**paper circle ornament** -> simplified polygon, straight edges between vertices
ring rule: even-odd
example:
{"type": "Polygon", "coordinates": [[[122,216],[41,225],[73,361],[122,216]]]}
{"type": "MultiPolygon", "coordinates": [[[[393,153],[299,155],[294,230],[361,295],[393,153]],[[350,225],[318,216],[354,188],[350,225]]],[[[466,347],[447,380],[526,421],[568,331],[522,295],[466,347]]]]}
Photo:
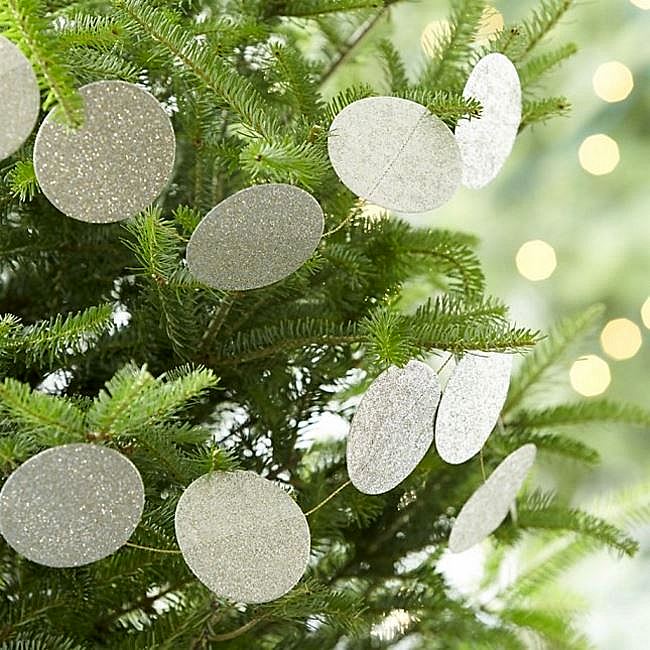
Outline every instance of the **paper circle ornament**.
{"type": "Polygon", "coordinates": [[[507,396],[512,368],[512,354],[489,353],[477,351],[466,353],[456,367],[448,382],[441,398],[435,425],[435,442],[438,453],[445,462],[453,464],[460,464],[470,459],[482,449],[496,423],[507,396]]]}
{"type": "Polygon", "coordinates": [[[171,177],[175,155],[175,136],[171,122],[163,107],[151,94],[135,85],[121,81],[99,81],[84,86],[79,90],[83,103],[83,126],[75,130],[61,123],[53,110],[44,120],[37,135],[34,151],[34,163],[37,178],[43,192],[50,202],[66,215],[79,220],[94,223],[107,223],[119,221],[135,215],[147,207],[156,199],[171,177]]]}
{"type": "Polygon", "coordinates": [[[482,105],[482,112],[479,118],[459,120],[455,133],[463,162],[462,182],[467,188],[477,189],[485,186],[497,176],[511,152],[520,125],[522,105],[520,81],[515,67],[507,57],[499,53],[491,53],[481,59],[474,68],[469,77],[463,92],[464,98],[476,98],[482,105]]]}
{"type": "Polygon", "coordinates": [[[507,516],[509,509],[533,465],[536,454],[536,447],[532,444],[525,444],[503,460],[482,486],[476,490],[464,505],[454,523],[449,540],[449,549],[455,553],[465,551],[483,540],[498,528],[507,516]]]}
{"type": "Polygon", "coordinates": [[[370,97],[353,102],[341,111],[332,122],[328,142],[329,158],[338,177],[355,194],[386,209],[409,213],[419,213],[435,209],[449,200],[460,185],[462,166],[458,146],[451,131],[443,122],[418,103],[396,97],[370,97]]]}
{"type": "Polygon", "coordinates": [[[144,505],[144,489],[140,474],[131,461],[116,451],[100,445],[77,443],[50,448],[37,454],[18,467],[6,481],[0,493],[0,531],[12,549],[34,562],[51,567],[77,567],[94,562],[110,555],[126,543],[140,521],[144,505]]]}
{"type": "Polygon", "coordinates": [[[323,211],[314,197],[300,188],[285,184],[261,184],[244,189],[227,198],[210,211],[199,224],[190,238],[187,249],[187,262],[190,272],[199,280],[215,288],[226,290],[248,290],[268,285],[281,280],[295,271],[310,258],[321,240],[324,224],[323,211]]]}
{"type": "Polygon", "coordinates": [[[201,476],[188,487],[178,502],[175,518],[176,536],[185,561],[199,580],[218,595],[240,602],[249,603],[267,602],[278,598],[293,588],[301,578],[306,568],[310,552],[310,533],[306,518],[301,509],[285,491],[271,482],[251,472],[237,471],[233,472],[215,472],[201,476]]]}
{"type": "Polygon", "coordinates": [[[346,451],[347,469],[353,485],[360,491],[367,494],[379,494],[391,490],[404,480],[415,468],[430,448],[433,438],[433,421],[440,397],[440,388],[437,375],[429,366],[413,359],[403,368],[391,366],[374,380],[362,398],[351,424],[346,451]]]}
{"type": "Polygon", "coordinates": [[[35,126],[39,111],[40,101],[40,93],[37,80],[31,64],[16,45],[0,35],[0,106],[2,110],[2,119],[0,119],[0,160],[6,158],[19,149],[29,136],[35,126]]]}

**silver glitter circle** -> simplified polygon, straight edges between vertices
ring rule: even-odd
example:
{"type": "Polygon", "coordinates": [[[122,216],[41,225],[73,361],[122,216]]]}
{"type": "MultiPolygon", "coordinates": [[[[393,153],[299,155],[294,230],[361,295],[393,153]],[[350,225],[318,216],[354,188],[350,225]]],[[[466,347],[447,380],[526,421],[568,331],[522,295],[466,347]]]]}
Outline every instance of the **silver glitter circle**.
{"type": "Polygon", "coordinates": [[[37,80],[31,64],[16,45],[0,35],[0,105],[2,109],[2,119],[0,119],[0,160],[6,158],[19,149],[29,136],[35,125],[38,117],[40,102],[40,93],[37,80]]]}
{"type": "Polygon", "coordinates": [[[144,505],[144,488],[140,474],[131,461],[117,451],[98,445],[80,443],[64,445],[48,449],[32,457],[12,473],[5,483],[0,494],[0,531],[13,549],[33,562],[52,567],[75,567],[95,562],[115,552],[128,540],[140,521],[144,505]]]}
{"type": "Polygon", "coordinates": [[[482,58],[477,64],[470,75],[463,93],[464,97],[478,99],[482,106],[481,118],[460,121],[455,132],[463,163],[462,181],[464,186],[474,189],[478,189],[486,185],[496,177],[510,154],[520,125],[522,105],[520,81],[515,67],[507,57],[499,53],[492,53],[482,58]]]}
{"type": "Polygon", "coordinates": [[[280,487],[252,472],[237,471],[233,472],[215,472],[201,476],[188,487],[179,500],[175,517],[176,536],[185,561],[199,580],[218,595],[238,602],[251,603],[267,602],[278,598],[293,588],[303,575],[310,556],[310,533],[306,517],[292,498],[280,487]]]}
{"type": "Polygon", "coordinates": [[[353,484],[359,491],[368,494],[379,494],[391,490],[404,480],[415,468],[430,448],[433,438],[433,421],[440,397],[440,388],[437,375],[428,365],[412,359],[404,368],[390,367],[376,378],[365,393],[358,407],[351,424],[346,451],[348,473],[353,484]]]}
{"type": "Polygon", "coordinates": [[[323,211],[314,197],[300,188],[285,184],[261,184],[244,189],[228,197],[209,212],[194,231],[187,246],[187,261],[190,272],[199,280],[215,288],[226,290],[245,290],[257,288],[277,282],[297,270],[314,252],[323,233],[324,221],[323,211]]]}
{"type": "Polygon", "coordinates": [[[455,553],[465,551],[483,540],[498,528],[506,517],[509,509],[533,465],[536,454],[536,447],[532,444],[525,444],[505,458],[488,478],[472,495],[464,505],[454,523],[449,540],[449,549],[455,553]]]}
{"type": "Polygon", "coordinates": [[[401,212],[419,213],[435,209],[449,200],[460,185],[462,167],[459,149],[452,133],[443,122],[418,103],[396,97],[371,97],[356,101],[344,108],[332,122],[328,144],[329,158],[338,177],[355,194],[384,208],[401,212]]]}
{"type": "Polygon", "coordinates": [[[436,449],[443,460],[452,464],[460,464],[470,459],[481,450],[495,426],[507,395],[512,367],[512,354],[490,353],[476,351],[465,354],[456,367],[447,384],[441,398],[435,425],[435,437],[436,449]]]}
{"type": "Polygon", "coordinates": [[[63,213],[78,220],[94,223],[108,223],[122,220],[135,215],[147,207],[156,199],[171,177],[175,155],[175,137],[171,122],[160,103],[148,92],[132,84],[121,81],[99,81],[84,86],[79,90],[84,104],[84,124],[79,130],[73,130],[58,121],[57,116],[50,112],[39,129],[34,148],[34,163],[37,178],[45,197],[63,213]]]}

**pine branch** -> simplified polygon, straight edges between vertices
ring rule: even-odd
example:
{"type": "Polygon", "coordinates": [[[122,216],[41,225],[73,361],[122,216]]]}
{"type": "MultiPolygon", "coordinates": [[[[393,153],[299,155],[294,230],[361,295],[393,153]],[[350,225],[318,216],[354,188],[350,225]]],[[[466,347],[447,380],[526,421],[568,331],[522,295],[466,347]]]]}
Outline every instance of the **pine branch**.
{"type": "Polygon", "coordinates": [[[609,547],[624,555],[633,556],[637,551],[640,545],[623,531],[602,519],[578,509],[566,507],[560,504],[554,496],[533,491],[528,497],[525,503],[519,506],[517,516],[518,525],[525,530],[531,528],[555,531],[572,531],[582,537],[589,538],[600,545],[609,547]]]}
{"type": "Polygon", "coordinates": [[[10,191],[12,196],[17,198],[22,202],[26,202],[31,201],[39,190],[32,161],[18,160],[6,174],[4,178],[5,182],[8,183],[10,191]]]}
{"type": "Polygon", "coordinates": [[[468,119],[480,117],[482,108],[480,102],[473,98],[465,98],[460,94],[447,91],[432,91],[427,88],[419,87],[405,90],[398,90],[395,95],[424,105],[430,112],[442,120],[450,127],[454,128],[459,120],[464,118],[468,119]]]}
{"type": "Polygon", "coordinates": [[[575,0],[542,0],[539,9],[534,10],[530,18],[523,23],[523,27],[526,37],[524,49],[524,54],[529,54],[557,24],[569,9],[575,4],[575,0]]]}
{"type": "Polygon", "coordinates": [[[0,385],[0,411],[20,428],[20,436],[27,436],[33,440],[40,446],[52,446],[77,441],[83,441],[85,434],[82,412],[70,402],[62,398],[46,395],[33,390],[29,386],[7,377],[0,385]]]}
{"type": "Polygon", "coordinates": [[[200,368],[194,369],[189,366],[178,368],[174,373],[154,379],[145,369],[129,365],[121,369],[106,385],[95,400],[87,413],[87,423],[92,430],[104,436],[127,435],[131,436],[162,423],[172,418],[180,411],[186,408],[205,391],[215,386],[217,381],[211,370],[200,368]]]}
{"type": "Polygon", "coordinates": [[[590,424],[603,424],[607,423],[620,424],[625,424],[643,427],[650,427],[650,413],[638,405],[619,403],[604,399],[588,400],[536,410],[521,410],[507,422],[513,427],[533,429],[552,428],[590,424]]]}
{"type": "Polygon", "coordinates": [[[390,4],[397,0],[283,0],[272,0],[269,2],[265,3],[265,16],[289,16],[307,18],[312,18],[332,13],[348,12],[360,9],[376,9],[379,7],[390,4]]]}
{"type": "Polygon", "coordinates": [[[490,443],[498,444],[499,449],[503,449],[504,455],[514,451],[523,445],[529,443],[535,444],[538,450],[568,458],[591,465],[595,465],[600,462],[600,455],[595,449],[580,441],[563,435],[551,433],[542,433],[517,427],[498,436],[492,436],[490,443]]]}
{"type": "Polygon", "coordinates": [[[11,346],[24,357],[27,363],[41,363],[46,362],[51,365],[60,360],[84,353],[101,336],[109,332],[114,325],[112,316],[113,312],[113,306],[108,304],[88,308],[83,311],[71,314],[64,317],[60,314],[48,321],[44,321],[24,327],[19,335],[12,341],[11,346]]]}
{"type": "Polygon", "coordinates": [[[8,31],[8,35],[15,35],[27,51],[31,60],[38,68],[51,94],[44,104],[45,109],[56,103],[66,123],[72,126],[79,126],[82,121],[82,100],[76,91],[73,77],[70,70],[64,62],[56,41],[50,34],[50,25],[43,17],[45,9],[44,4],[36,0],[3,0],[0,4],[0,27],[8,31]]]}
{"type": "Polygon", "coordinates": [[[390,40],[386,39],[382,39],[379,43],[378,47],[384,67],[390,91],[393,93],[404,91],[409,88],[409,82],[404,62],[400,54],[390,40]]]}
{"type": "Polygon", "coordinates": [[[560,47],[531,59],[518,69],[518,72],[521,84],[524,89],[528,88],[549,72],[561,64],[577,52],[577,46],[571,42],[560,47]]]}
{"type": "Polygon", "coordinates": [[[471,58],[471,47],[480,26],[485,4],[484,0],[455,0],[449,22],[449,28],[437,45],[433,56],[424,69],[419,81],[420,85],[429,88],[456,90],[462,89],[464,83],[465,71],[468,62],[471,58]]]}
{"type": "Polygon", "coordinates": [[[585,311],[573,318],[563,320],[552,330],[547,339],[538,344],[533,352],[527,356],[512,381],[508,397],[503,411],[504,415],[511,412],[517,407],[532,388],[544,381],[552,369],[565,358],[576,342],[588,333],[600,318],[603,312],[603,306],[595,306],[585,311]]]}
{"type": "Polygon", "coordinates": [[[271,139],[279,130],[271,109],[248,79],[222,61],[218,54],[212,51],[210,47],[195,39],[193,34],[171,20],[168,15],[148,5],[140,0],[114,0],[114,4],[128,31],[139,37],[144,36],[165,49],[172,64],[177,59],[203,84],[216,95],[222,104],[237,115],[245,128],[249,130],[252,136],[271,139]]]}
{"type": "Polygon", "coordinates": [[[565,97],[550,97],[539,100],[524,100],[522,107],[522,115],[519,129],[519,133],[532,124],[545,122],[555,117],[564,117],[570,113],[571,105],[565,97]]]}

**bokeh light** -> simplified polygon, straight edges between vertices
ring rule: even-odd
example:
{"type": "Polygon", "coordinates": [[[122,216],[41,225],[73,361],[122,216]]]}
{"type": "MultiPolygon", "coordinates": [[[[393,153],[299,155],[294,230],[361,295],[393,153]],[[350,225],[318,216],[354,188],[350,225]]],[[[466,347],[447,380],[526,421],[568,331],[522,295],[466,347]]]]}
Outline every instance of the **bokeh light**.
{"type": "Polygon", "coordinates": [[[422,33],[420,41],[423,50],[427,56],[432,57],[435,55],[437,48],[440,43],[449,33],[450,26],[448,20],[434,20],[425,27],[422,33]]]}
{"type": "Polygon", "coordinates": [[[650,10],[650,0],[630,0],[632,4],[641,9],[648,10],[650,10]]]}
{"type": "Polygon", "coordinates": [[[475,39],[476,44],[481,45],[485,45],[495,38],[498,33],[504,28],[504,19],[501,13],[495,8],[489,5],[484,8],[478,30],[475,39]]]}
{"type": "Polygon", "coordinates": [[[592,82],[596,95],[605,101],[610,102],[618,102],[627,98],[634,86],[633,76],[629,68],[621,62],[615,61],[611,61],[602,64],[595,71],[592,82]]]}
{"type": "Polygon", "coordinates": [[[650,329],[650,297],[648,297],[642,306],[641,311],[641,315],[642,321],[646,328],[650,329]]]}
{"type": "Polygon", "coordinates": [[[552,246],[543,240],[532,240],[524,243],[517,252],[515,260],[518,271],[525,278],[532,281],[539,281],[544,280],[550,277],[554,271],[557,265],[556,255],[552,246]]]}
{"type": "Polygon", "coordinates": [[[612,172],[616,167],[620,160],[620,155],[618,145],[615,140],[608,136],[602,133],[589,136],[582,142],[578,154],[581,166],[588,172],[594,175],[603,175],[612,172]]]}
{"type": "Polygon", "coordinates": [[[624,318],[620,318],[609,321],[602,331],[600,337],[601,345],[606,354],[612,358],[618,360],[628,359],[634,356],[640,349],[642,342],[641,332],[639,327],[635,323],[628,319],[624,318]]]}
{"type": "Polygon", "coordinates": [[[602,394],[608,387],[611,381],[611,375],[609,367],[606,361],[596,355],[587,355],[575,361],[572,365],[570,371],[570,382],[573,389],[582,396],[589,397],[602,394]]]}

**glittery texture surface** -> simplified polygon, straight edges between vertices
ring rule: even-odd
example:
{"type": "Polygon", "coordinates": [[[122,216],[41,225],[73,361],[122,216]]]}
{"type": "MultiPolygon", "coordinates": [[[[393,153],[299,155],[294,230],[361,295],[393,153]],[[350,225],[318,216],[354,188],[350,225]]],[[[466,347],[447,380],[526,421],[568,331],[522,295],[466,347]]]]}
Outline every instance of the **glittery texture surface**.
{"type": "Polygon", "coordinates": [[[436,420],[435,433],[436,449],[443,460],[449,463],[458,464],[468,460],[480,451],[495,426],[507,395],[512,367],[512,355],[477,351],[465,354],[455,369],[443,392],[436,420]]]}
{"type": "Polygon", "coordinates": [[[479,487],[463,506],[453,526],[449,540],[450,551],[457,553],[467,550],[487,537],[499,527],[506,517],[510,507],[526,478],[535,460],[536,448],[534,444],[526,444],[511,454],[497,467],[484,484],[479,487]]]}
{"type": "Polygon", "coordinates": [[[310,532],[305,516],[299,507],[282,488],[251,472],[212,472],[195,480],[182,495],[177,506],[175,521],[177,539],[185,560],[199,580],[220,596],[247,603],[258,603],[274,600],[293,588],[305,572],[310,552],[310,532]]]}
{"type": "Polygon", "coordinates": [[[481,118],[460,121],[456,128],[455,134],[461,153],[463,164],[462,182],[464,186],[475,189],[485,186],[496,177],[512,150],[521,119],[521,86],[516,69],[507,57],[498,53],[492,53],[482,58],[471,73],[463,93],[464,97],[472,97],[480,101],[482,108],[481,118]]]}
{"type": "Polygon", "coordinates": [[[164,188],[172,174],[175,154],[175,138],[171,122],[161,105],[152,95],[132,84],[120,81],[100,81],[83,86],[80,91],[84,104],[84,125],[75,131],[62,124],[50,113],[43,122],[37,136],[34,152],[35,171],[40,185],[46,197],[64,214],[85,222],[102,223],[120,221],[136,214],[151,204],[164,188]]]}
{"type": "Polygon", "coordinates": [[[196,278],[213,287],[226,290],[245,290],[261,287],[281,280],[299,268],[314,252],[322,236],[324,221],[322,209],[314,197],[302,189],[287,184],[263,184],[244,189],[227,198],[210,211],[194,231],[187,248],[187,261],[190,271],[196,278]]]}
{"type": "Polygon", "coordinates": [[[51,567],[71,567],[84,565],[101,559],[115,552],[128,540],[140,521],[144,504],[144,490],[140,474],[131,461],[116,451],[99,445],[83,444],[69,444],[48,449],[31,458],[15,470],[7,480],[0,493],[0,531],[12,548],[32,561],[51,567]]]}
{"type": "Polygon", "coordinates": [[[392,366],[376,378],[362,398],[351,425],[346,451],[348,472],[353,485],[359,490],[367,494],[379,494],[393,489],[412,472],[431,446],[433,438],[433,424],[435,412],[440,398],[440,389],[436,373],[426,364],[413,360],[402,369],[392,366]]]}
{"type": "Polygon", "coordinates": [[[3,114],[0,120],[0,160],[9,156],[17,150],[29,136],[35,125],[39,113],[40,97],[37,80],[30,62],[15,45],[4,37],[0,36],[0,106],[3,114]]]}
{"type": "Polygon", "coordinates": [[[449,200],[460,184],[462,167],[459,150],[452,133],[444,123],[419,104],[405,99],[390,97],[372,97],[356,101],[341,111],[332,122],[328,144],[329,156],[335,171],[341,180],[351,191],[373,203],[390,210],[417,213],[435,209],[449,200]]]}

